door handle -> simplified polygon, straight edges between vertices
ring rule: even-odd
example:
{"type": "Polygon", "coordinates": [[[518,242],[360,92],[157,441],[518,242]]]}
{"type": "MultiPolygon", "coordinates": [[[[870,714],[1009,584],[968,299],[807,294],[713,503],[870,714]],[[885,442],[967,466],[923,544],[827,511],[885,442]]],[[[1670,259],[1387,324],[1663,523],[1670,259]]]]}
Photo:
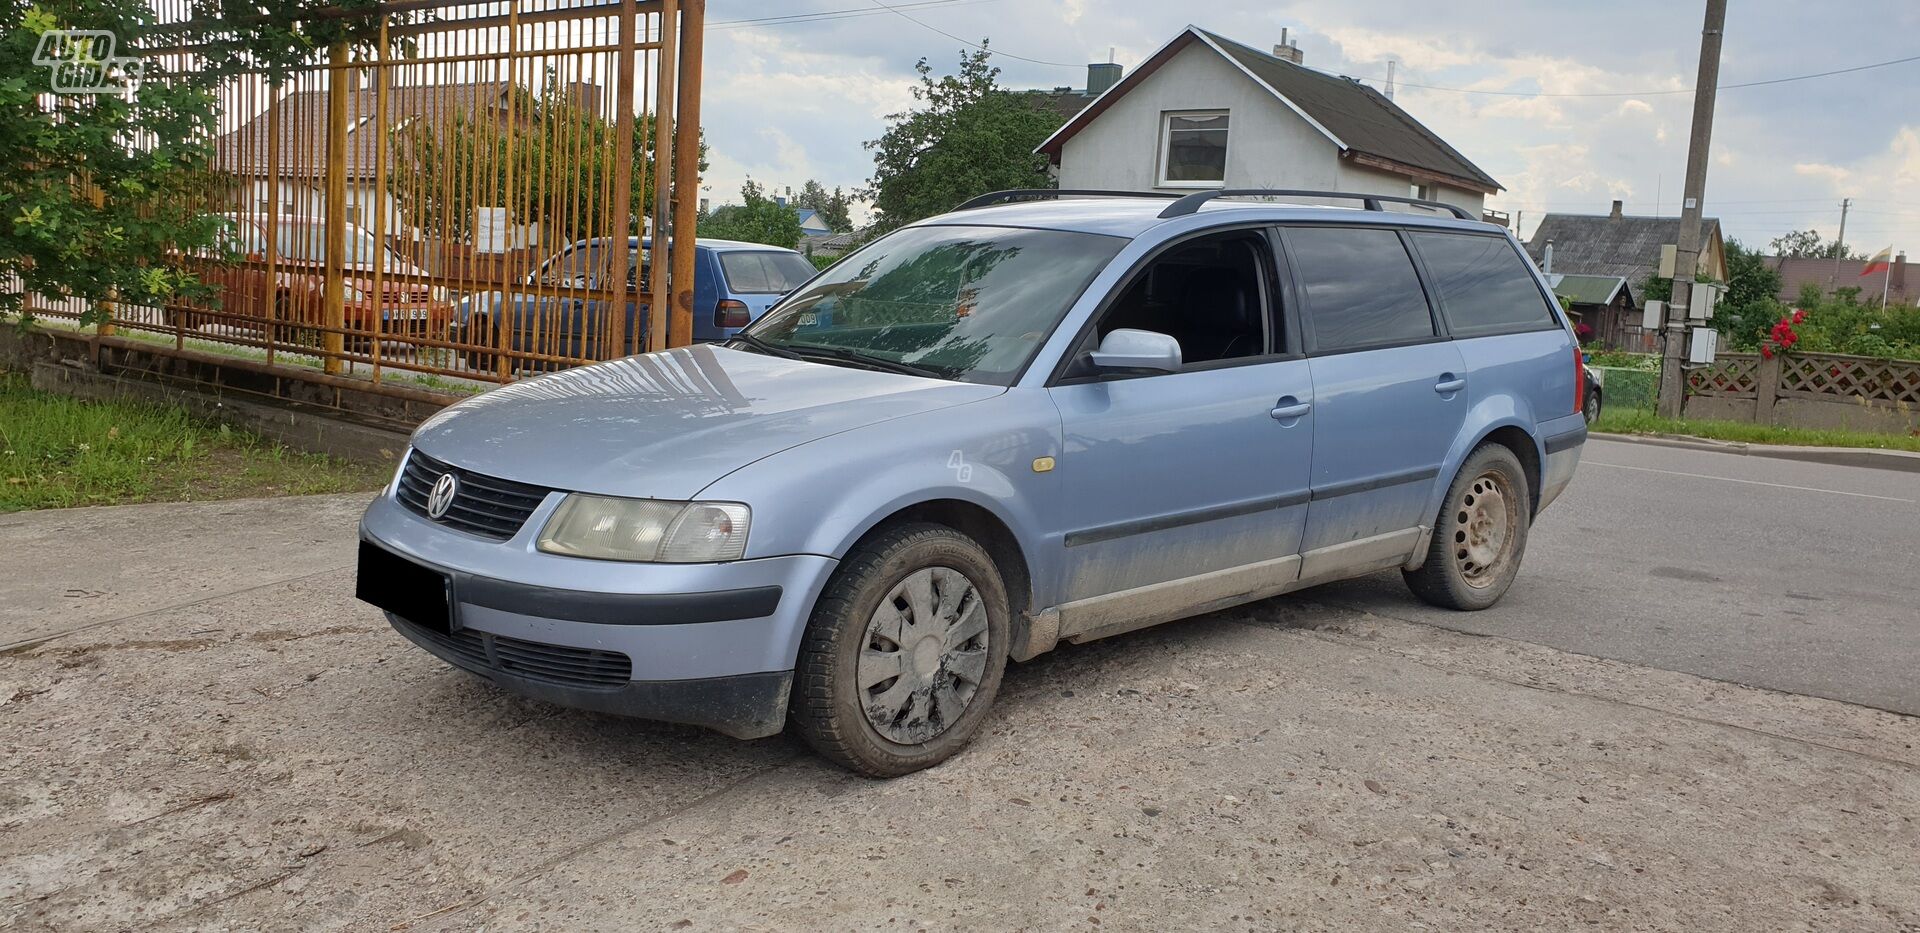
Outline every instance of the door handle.
{"type": "Polygon", "coordinates": [[[1286,421],[1297,419],[1309,413],[1312,408],[1312,403],[1294,401],[1292,396],[1280,399],[1281,404],[1271,410],[1270,414],[1275,420],[1286,421]]]}
{"type": "Polygon", "coordinates": [[[1454,376],[1450,374],[1443,374],[1439,381],[1434,385],[1434,391],[1442,395],[1455,393],[1465,388],[1467,381],[1463,378],[1454,376]]]}

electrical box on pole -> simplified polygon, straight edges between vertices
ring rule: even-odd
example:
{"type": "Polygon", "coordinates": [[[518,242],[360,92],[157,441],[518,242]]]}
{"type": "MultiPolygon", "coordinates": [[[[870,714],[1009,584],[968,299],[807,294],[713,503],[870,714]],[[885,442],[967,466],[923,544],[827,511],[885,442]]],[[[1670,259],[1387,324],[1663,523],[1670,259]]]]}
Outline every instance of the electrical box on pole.
{"type": "Polygon", "coordinates": [[[1649,331],[1659,331],[1665,319],[1666,311],[1666,302],[1659,300],[1649,300],[1644,304],[1643,313],[1642,328],[1649,331]]]}
{"type": "Polygon", "coordinates": [[[1689,331],[1687,363],[1691,366],[1707,366],[1716,361],[1718,333],[1714,328],[1696,327],[1689,331]]]}
{"type": "Polygon", "coordinates": [[[1704,283],[1695,283],[1688,308],[1688,319],[1690,323],[1707,321],[1713,318],[1719,300],[1725,290],[1724,286],[1704,283]]]}

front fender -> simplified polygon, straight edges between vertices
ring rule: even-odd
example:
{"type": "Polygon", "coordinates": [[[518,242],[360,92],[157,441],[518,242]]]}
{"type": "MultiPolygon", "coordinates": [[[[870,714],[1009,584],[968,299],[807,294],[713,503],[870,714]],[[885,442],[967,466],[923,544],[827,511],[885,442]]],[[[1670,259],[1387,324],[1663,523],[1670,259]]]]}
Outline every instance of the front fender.
{"type": "Polygon", "coordinates": [[[1007,527],[1024,552],[1033,581],[1051,580],[1048,546],[1059,547],[1045,503],[1059,502],[1057,474],[1034,472],[1035,459],[1060,456],[1060,427],[1057,412],[1042,392],[1015,390],[984,400],[880,422],[790,448],[732,472],[704,489],[699,498],[746,502],[754,510],[746,557],[811,554],[843,559],[858,540],[889,517],[911,506],[939,500],[959,500],[985,509],[1007,527]]]}

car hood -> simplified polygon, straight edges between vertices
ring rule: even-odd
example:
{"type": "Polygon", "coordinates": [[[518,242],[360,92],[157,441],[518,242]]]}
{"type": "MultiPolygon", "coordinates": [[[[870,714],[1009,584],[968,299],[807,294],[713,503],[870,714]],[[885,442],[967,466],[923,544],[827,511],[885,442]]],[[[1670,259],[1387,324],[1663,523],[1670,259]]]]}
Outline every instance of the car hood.
{"type": "Polygon", "coordinates": [[[700,344],[592,365],[513,384],[449,407],[421,424],[412,444],[432,457],[480,473],[551,488],[622,496],[685,499],[735,469],[800,444],[870,424],[992,397],[1006,389],[780,358],[700,344]]]}

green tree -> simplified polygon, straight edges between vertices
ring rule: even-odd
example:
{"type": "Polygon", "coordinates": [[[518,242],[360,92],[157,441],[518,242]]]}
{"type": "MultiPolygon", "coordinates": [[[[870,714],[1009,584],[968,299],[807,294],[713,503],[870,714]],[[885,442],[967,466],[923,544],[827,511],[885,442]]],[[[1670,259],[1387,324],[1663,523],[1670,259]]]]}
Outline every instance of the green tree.
{"type": "Polygon", "coordinates": [[[798,215],[791,207],[783,205],[766,195],[759,184],[749,179],[741,189],[742,204],[723,204],[699,222],[698,231],[701,236],[766,244],[791,249],[796,247],[801,237],[798,215]]]}
{"type": "Polygon", "coordinates": [[[844,233],[853,229],[850,217],[851,198],[838,187],[829,192],[816,180],[808,179],[793,202],[796,207],[816,211],[823,222],[835,233],[844,233]]]}
{"type": "Polygon", "coordinates": [[[83,301],[82,323],[106,319],[105,300],[148,305],[203,292],[182,257],[220,255],[224,222],[206,205],[222,184],[211,171],[214,135],[219,125],[218,81],[239,72],[260,75],[276,92],[287,76],[320,60],[335,41],[364,53],[378,37],[377,0],[205,0],[188,20],[160,24],[149,4],[124,0],[17,0],[0,9],[0,165],[0,313],[28,316],[27,295],[83,301]],[[126,93],[54,94],[48,55],[59,59],[58,69],[96,67],[87,47],[42,39],[51,30],[107,30],[115,35],[114,58],[137,58],[144,46],[195,46],[204,67],[161,75],[147,68],[126,93]]]}
{"type": "Polygon", "coordinates": [[[1854,260],[1866,258],[1863,254],[1835,241],[1825,241],[1819,231],[1810,229],[1792,231],[1770,241],[1770,247],[1775,255],[1786,258],[1812,258],[1854,260]]]}
{"type": "Polygon", "coordinates": [[[50,95],[54,70],[34,62],[44,34],[53,29],[107,29],[122,37],[138,34],[153,18],[145,5],[87,0],[36,7],[14,2],[0,12],[0,165],[0,300],[0,312],[25,316],[27,295],[84,299],[88,322],[105,316],[96,303],[113,298],[140,304],[157,303],[193,285],[192,277],[163,261],[170,252],[213,244],[220,222],[197,208],[209,185],[216,101],[207,85],[180,81],[146,81],[131,95],[108,93],[50,95]],[[126,145],[129,139],[154,140],[145,148],[126,145]]]}
{"type": "MultiPolygon", "coordinates": [[[[469,241],[482,207],[508,207],[516,223],[539,223],[549,240],[564,242],[610,233],[612,201],[599,192],[612,193],[618,128],[586,105],[571,88],[549,75],[541,95],[516,86],[501,107],[454,112],[446,122],[413,121],[395,130],[394,160],[401,170],[389,173],[388,187],[412,225],[428,231],[446,231],[455,241],[469,241]]],[[[638,232],[653,206],[654,137],[651,114],[635,120],[629,188],[627,234],[638,232]]],[[[700,170],[706,169],[706,146],[700,143],[700,170]]]]}
{"type": "Polygon", "coordinates": [[[875,153],[875,173],[862,195],[874,202],[876,231],[885,231],[950,209],[966,199],[998,189],[1055,187],[1046,170],[1047,159],[1033,150],[1060,126],[1057,117],[1037,108],[1024,97],[997,85],[999,69],[988,64],[990,53],[984,48],[961,55],[959,74],[934,78],[925,58],[915,65],[921,82],[913,91],[917,107],[888,117],[891,125],[880,138],[864,144],[875,153]]]}

